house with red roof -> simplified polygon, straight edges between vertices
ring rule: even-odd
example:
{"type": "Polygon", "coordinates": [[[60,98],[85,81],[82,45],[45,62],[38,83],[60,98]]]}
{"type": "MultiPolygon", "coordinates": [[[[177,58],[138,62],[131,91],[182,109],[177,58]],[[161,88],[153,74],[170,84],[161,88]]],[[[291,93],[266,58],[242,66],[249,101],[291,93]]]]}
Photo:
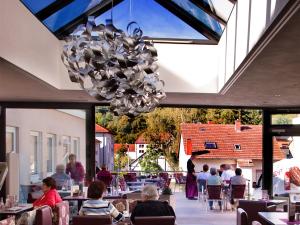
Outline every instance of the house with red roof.
{"type": "Polygon", "coordinates": [[[101,167],[102,165],[106,165],[108,169],[112,171],[114,168],[114,140],[113,136],[110,131],[103,127],[97,124],[95,124],[95,140],[96,138],[95,145],[95,149],[96,153],[95,158],[96,162],[96,166],[101,167]]]}
{"type": "MultiPolygon", "coordinates": [[[[205,150],[209,151],[209,153],[196,156],[195,165],[196,172],[201,172],[203,164],[208,164],[209,166],[219,169],[221,164],[230,164],[234,168],[239,167],[243,169],[244,176],[251,181],[257,181],[262,172],[262,125],[242,125],[238,119],[234,124],[203,124],[185,123],[181,124],[181,135],[179,155],[179,166],[183,171],[187,170],[186,165],[187,161],[193,152],[199,152],[205,150]]],[[[286,157],[285,153],[281,148],[287,141],[279,142],[274,138],[274,161],[280,160],[286,157]]]]}

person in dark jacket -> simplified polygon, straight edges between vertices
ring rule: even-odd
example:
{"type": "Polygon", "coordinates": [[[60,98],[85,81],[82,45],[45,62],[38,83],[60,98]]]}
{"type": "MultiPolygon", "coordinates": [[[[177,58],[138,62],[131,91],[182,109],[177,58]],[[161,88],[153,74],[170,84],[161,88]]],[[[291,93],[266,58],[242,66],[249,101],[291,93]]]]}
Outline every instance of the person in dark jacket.
{"type": "Polygon", "coordinates": [[[175,218],[175,213],[173,209],[168,203],[169,202],[164,202],[158,201],[159,196],[157,191],[157,187],[152,185],[147,185],[143,187],[141,195],[142,197],[142,201],[138,202],[131,215],[131,220],[134,225],[136,216],[137,217],[152,216],[174,216],[175,218]]]}
{"type": "Polygon", "coordinates": [[[196,179],[195,170],[195,166],[193,162],[193,161],[196,157],[195,154],[192,154],[190,158],[187,162],[187,172],[186,189],[186,198],[190,199],[191,200],[196,200],[198,195],[198,192],[196,179]]]}

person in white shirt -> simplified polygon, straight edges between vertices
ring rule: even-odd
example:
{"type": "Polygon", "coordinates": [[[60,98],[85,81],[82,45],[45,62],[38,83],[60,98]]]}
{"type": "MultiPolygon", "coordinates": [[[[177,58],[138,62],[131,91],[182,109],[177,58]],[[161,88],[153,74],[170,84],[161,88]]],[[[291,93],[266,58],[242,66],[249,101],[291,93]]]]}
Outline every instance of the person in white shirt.
{"type": "Polygon", "coordinates": [[[207,171],[209,170],[209,166],[206,164],[204,164],[203,167],[203,171],[201,172],[197,175],[198,191],[203,193],[206,189],[207,180],[210,175],[211,174],[207,171]]]}
{"type": "Polygon", "coordinates": [[[221,177],[222,181],[228,183],[229,185],[231,178],[235,176],[235,172],[232,170],[230,165],[226,164],[224,168],[224,172],[223,170],[221,177]]]}

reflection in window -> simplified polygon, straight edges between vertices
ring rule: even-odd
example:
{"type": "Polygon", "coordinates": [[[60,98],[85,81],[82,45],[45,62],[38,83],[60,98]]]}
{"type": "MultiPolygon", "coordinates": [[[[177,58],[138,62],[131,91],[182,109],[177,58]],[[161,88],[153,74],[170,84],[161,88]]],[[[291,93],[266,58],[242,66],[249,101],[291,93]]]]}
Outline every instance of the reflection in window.
{"type": "Polygon", "coordinates": [[[80,138],[73,138],[73,152],[77,157],[78,160],[80,157],[80,144],[79,146],[80,142],[80,138]]]}
{"type": "Polygon", "coordinates": [[[31,133],[30,131],[30,152],[30,172],[32,175],[39,174],[41,166],[38,164],[39,160],[38,160],[41,153],[41,146],[42,148],[41,139],[41,133],[32,131],[31,133]]]}
{"type": "Polygon", "coordinates": [[[53,173],[54,171],[54,157],[56,145],[56,135],[52,134],[49,134],[47,138],[47,173],[53,173]]]}
{"type": "Polygon", "coordinates": [[[17,129],[18,128],[14,127],[7,126],[6,129],[6,153],[15,152],[17,151],[17,129]]]}
{"type": "Polygon", "coordinates": [[[68,136],[62,136],[62,143],[63,155],[63,159],[66,164],[68,161],[69,154],[71,153],[71,148],[70,137],[68,136]]]}

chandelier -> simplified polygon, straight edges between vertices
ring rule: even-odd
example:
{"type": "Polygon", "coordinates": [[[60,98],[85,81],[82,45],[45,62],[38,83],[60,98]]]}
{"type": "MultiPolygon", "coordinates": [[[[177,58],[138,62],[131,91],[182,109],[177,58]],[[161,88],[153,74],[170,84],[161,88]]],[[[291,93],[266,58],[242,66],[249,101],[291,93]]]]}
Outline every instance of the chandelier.
{"type": "Polygon", "coordinates": [[[163,81],[159,79],[157,60],[157,52],[152,42],[144,39],[142,31],[135,22],[129,23],[127,27],[127,34],[123,31],[115,27],[112,23],[96,25],[94,17],[89,17],[86,25],[81,25],[66,39],[66,43],[63,48],[62,60],[68,70],[71,82],[79,83],[83,90],[98,100],[106,100],[110,102],[110,110],[116,115],[121,115],[136,116],[143,113],[152,111],[160,102],[166,95],[163,89],[164,85],[163,81]]]}

